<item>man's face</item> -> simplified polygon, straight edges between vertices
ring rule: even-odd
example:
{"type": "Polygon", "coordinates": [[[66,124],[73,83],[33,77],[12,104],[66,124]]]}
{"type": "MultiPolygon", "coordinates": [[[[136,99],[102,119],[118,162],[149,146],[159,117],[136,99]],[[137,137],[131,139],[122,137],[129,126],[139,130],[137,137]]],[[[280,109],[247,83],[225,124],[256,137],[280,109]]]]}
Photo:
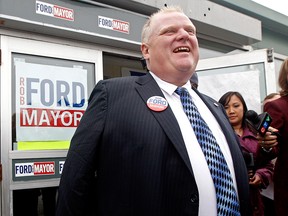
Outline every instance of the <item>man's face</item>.
{"type": "Polygon", "coordinates": [[[178,85],[185,84],[195,70],[195,69],[199,59],[199,50],[195,27],[186,15],[178,12],[171,12],[169,13],[159,14],[154,17],[151,23],[152,34],[150,38],[146,44],[142,44],[142,54],[148,63],[149,69],[162,79],[170,83],[178,85]]]}

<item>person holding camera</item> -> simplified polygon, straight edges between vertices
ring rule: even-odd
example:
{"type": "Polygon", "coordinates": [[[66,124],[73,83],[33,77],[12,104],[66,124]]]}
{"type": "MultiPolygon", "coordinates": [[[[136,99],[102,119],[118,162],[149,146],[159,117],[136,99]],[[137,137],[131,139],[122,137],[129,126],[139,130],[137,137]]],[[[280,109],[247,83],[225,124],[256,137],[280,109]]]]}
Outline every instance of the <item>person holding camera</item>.
{"type": "MultiPolygon", "coordinates": [[[[263,150],[259,144],[258,146],[258,136],[250,130],[246,122],[245,115],[248,109],[245,101],[242,95],[238,92],[231,91],[226,93],[219,99],[219,103],[223,105],[225,109],[230,122],[234,130],[239,138],[243,153],[246,163],[248,171],[249,178],[250,192],[250,203],[253,216],[264,216],[264,206],[262,200],[261,194],[261,190],[265,188],[269,185],[269,181],[273,174],[273,165],[270,159],[261,156],[263,150]]],[[[271,139],[277,142],[276,135],[275,137],[269,134],[271,139]]]]}

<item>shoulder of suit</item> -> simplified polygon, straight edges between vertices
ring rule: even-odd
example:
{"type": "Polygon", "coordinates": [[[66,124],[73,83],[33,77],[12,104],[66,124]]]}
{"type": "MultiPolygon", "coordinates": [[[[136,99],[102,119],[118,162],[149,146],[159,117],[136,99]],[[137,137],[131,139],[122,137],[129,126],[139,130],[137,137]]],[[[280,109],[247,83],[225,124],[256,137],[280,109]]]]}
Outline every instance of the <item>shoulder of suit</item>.
{"type": "Polygon", "coordinates": [[[221,104],[211,97],[205,94],[199,92],[199,96],[201,97],[202,95],[202,99],[203,98],[208,102],[213,103],[216,107],[221,106],[221,104]]]}
{"type": "Polygon", "coordinates": [[[116,77],[103,80],[100,81],[103,83],[120,83],[118,82],[122,83],[134,81],[139,78],[136,76],[126,76],[124,77],[116,77]]]}

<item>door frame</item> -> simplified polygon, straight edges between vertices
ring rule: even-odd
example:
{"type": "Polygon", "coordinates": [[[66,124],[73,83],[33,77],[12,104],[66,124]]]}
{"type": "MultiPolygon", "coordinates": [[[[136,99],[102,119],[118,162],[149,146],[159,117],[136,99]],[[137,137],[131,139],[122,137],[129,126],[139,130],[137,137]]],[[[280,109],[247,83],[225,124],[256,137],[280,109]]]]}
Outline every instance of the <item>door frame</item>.
{"type": "Polygon", "coordinates": [[[12,151],[12,123],[11,119],[12,115],[12,65],[13,63],[12,54],[15,53],[67,60],[77,61],[90,63],[94,65],[95,72],[94,70],[95,83],[102,79],[103,79],[103,67],[102,52],[98,49],[83,48],[75,45],[68,44],[67,41],[59,40],[58,43],[40,40],[32,39],[28,39],[10,36],[0,35],[0,41],[2,61],[0,72],[1,72],[0,77],[1,86],[0,93],[0,105],[1,133],[0,137],[1,149],[1,162],[3,166],[3,178],[1,188],[1,195],[0,197],[2,205],[2,215],[12,215],[13,203],[12,191],[16,189],[36,188],[58,186],[59,182],[59,178],[56,179],[44,180],[19,181],[15,182],[12,178],[12,160],[18,159],[62,157],[66,157],[67,150],[16,151],[12,151]]]}

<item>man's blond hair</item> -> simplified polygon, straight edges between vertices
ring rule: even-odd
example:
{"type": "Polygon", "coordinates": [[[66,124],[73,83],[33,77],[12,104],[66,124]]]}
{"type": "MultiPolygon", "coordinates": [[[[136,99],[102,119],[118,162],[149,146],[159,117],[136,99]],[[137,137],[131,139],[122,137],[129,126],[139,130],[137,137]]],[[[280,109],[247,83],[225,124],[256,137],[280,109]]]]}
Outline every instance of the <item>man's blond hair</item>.
{"type": "Polygon", "coordinates": [[[168,6],[160,9],[156,12],[151,15],[146,22],[143,27],[142,32],[142,43],[147,43],[152,33],[151,24],[152,21],[156,15],[164,13],[179,12],[184,14],[184,13],[181,7],[177,6],[168,6]]]}

